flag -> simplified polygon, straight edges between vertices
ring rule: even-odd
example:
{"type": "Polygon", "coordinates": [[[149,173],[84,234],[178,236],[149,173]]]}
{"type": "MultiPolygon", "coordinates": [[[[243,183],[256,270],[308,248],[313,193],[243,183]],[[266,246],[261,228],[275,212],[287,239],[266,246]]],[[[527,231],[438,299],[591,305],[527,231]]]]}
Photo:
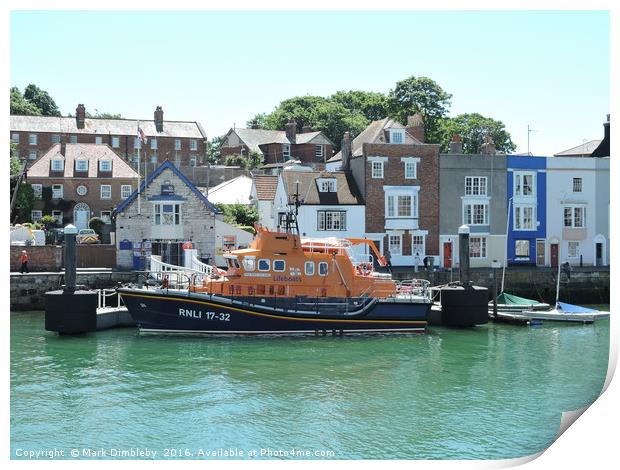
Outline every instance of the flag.
{"type": "Polygon", "coordinates": [[[141,144],[146,144],[147,142],[147,138],[144,132],[138,124],[138,129],[137,138],[143,143],[141,144]]]}

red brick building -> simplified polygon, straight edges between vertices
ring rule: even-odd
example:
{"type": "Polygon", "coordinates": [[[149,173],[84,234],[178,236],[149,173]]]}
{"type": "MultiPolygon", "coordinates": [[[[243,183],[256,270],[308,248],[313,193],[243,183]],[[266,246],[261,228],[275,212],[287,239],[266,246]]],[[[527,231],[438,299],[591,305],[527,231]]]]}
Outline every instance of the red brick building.
{"type": "Polygon", "coordinates": [[[264,164],[278,164],[290,160],[298,160],[303,164],[318,164],[323,163],[333,155],[333,143],[320,131],[311,131],[310,127],[304,126],[301,133],[297,133],[297,124],[293,122],[288,122],[284,131],[276,130],[268,130],[256,128],[246,129],[230,129],[224,138],[221,145],[221,158],[231,155],[247,156],[251,151],[260,152],[264,158],[264,164]]]}
{"type": "Polygon", "coordinates": [[[139,174],[106,144],[91,144],[56,144],[28,169],[28,183],[32,185],[35,195],[35,201],[31,216],[33,222],[38,220],[44,215],[53,215],[62,226],[72,222],[78,228],[86,228],[91,217],[100,217],[109,224],[113,209],[128,197],[137,189],[139,174]]]}
{"type": "Polygon", "coordinates": [[[61,143],[89,143],[109,146],[113,151],[136,168],[139,154],[143,173],[145,162],[148,171],[152,171],[167,159],[179,166],[196,166],[204,160],[206,135],[199,123],[190,121],[164,121],[162,107],[158,106],[154,112],[153,120],[119,119],[87,118],[84,104],[78,104],[75,117],[28,116],[10,115],[10,124],[11,142],[17,144],[20,158],[33,162],[42,157],[53,145],[61,143]],[[141,144],[137,136],[138,123],[148,139],[146,144],[141,144]]]}
{"type": "Polygon", "coordinates": [[[351,172],[365,200],[365,236],[375,242],[385,255],[389,249],[393,265],[421,265],[425,256],[437,257],[439,253],[439,144],[425,144],[423,123],[419,116],[409,117],[407,127],[389,118],[372,123],[352,141],[346,133],[342,143],[342,150],[328,162],[328,169],[338,167],[351,172]]]}

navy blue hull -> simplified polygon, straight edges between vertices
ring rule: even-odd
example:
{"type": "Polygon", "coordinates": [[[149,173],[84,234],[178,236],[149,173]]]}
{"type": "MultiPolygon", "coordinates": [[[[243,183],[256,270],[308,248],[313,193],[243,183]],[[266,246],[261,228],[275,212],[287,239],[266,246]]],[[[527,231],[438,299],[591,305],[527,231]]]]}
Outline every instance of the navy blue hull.
{"type": "Polygon", "coordinates": [[[302,313],[253,305],[246,302],[231,303],[208,295],[149,291],[137,289],[119,289],[119,293],[140,330],[148,332],[198,333],[215,334],[341,334],[347,332],[424,332],[430,304],[410,303],[384,303],[373,301],[367,302],[358,313],[340,313],[310,312],[302,313]]]}

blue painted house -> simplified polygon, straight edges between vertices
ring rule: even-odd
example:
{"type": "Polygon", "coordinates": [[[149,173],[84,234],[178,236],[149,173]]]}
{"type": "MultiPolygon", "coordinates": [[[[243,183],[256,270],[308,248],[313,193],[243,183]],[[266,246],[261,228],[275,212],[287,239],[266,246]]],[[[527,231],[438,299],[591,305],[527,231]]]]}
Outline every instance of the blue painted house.
{"type": "Polygon", "coordinates": [[[536,265],[543,266],[545,262],[546,236],[546,196],[547,192],[546,157],[528,156],[508,156],[507,167],[507,195],[509,208],[507,265],[536,265]]]}

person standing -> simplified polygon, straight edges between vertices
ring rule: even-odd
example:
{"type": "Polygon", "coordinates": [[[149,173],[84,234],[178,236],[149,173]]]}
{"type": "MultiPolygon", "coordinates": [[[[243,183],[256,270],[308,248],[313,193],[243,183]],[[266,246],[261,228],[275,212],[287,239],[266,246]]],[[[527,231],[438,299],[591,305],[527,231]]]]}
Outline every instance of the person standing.
{"type": "Polygon", "coordinates": [[[391,272],[392,265],[391,264],[391,254],[389,249],[387,249],[384,258],[386,262],[386,268],[391,272]]]}
{"type": "Polygon", "coordinates": [[[420,258],[419,252],[416,252],[414,260],[415,266],[415,271],[417,274],[418,270],[418,269],[420,258]]]}
{"type": "Polygon", "coordinates": [[[19,272],[23,274],[24,272],[29,273],[28,264],[28,259],[29,261],[28,255],[26,250],[22,250],[22,253],[20,257],[21,267],[19,272]]]}

